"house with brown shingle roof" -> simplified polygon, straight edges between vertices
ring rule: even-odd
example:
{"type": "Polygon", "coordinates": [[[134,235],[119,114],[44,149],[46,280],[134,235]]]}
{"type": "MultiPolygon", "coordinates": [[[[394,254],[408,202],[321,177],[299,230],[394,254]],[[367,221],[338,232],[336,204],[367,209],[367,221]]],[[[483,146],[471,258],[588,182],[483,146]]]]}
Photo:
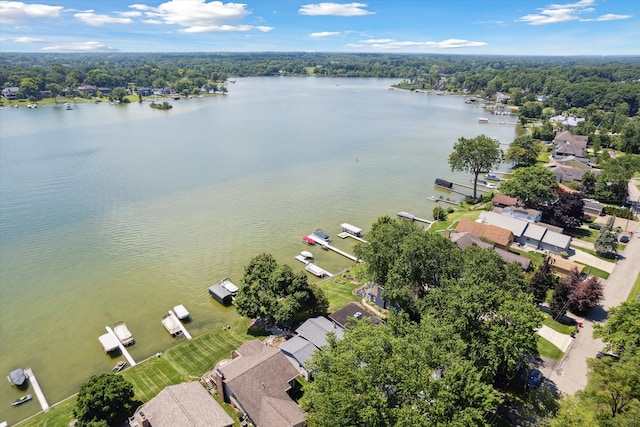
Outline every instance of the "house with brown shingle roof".
{"type": "Polygon", "coordinates": [[[306,415],[292,399],[288,393],[297,385],[295,378],[299,376],[299,372],[279,349],[268,346],[256,339],[243,343],[233,354],[233,359],[219,362],[211,375],[215,381],[220,397],[231,403],[245,414],[256,427],[303,427],[306,422],[306,415]]]}
{"type": "Polygon", "coordinates": [[[553,152],[553,158],[565,158],[571,156],[578,158],[585,158],[587,154],[586,146],[587,148],[588,136],[574,135],[569,131],[564,131],[558,133],[554,138],[553,143],[554,147],[553,152]]]}
{"type": "Polygon", "coordinates": [[[129,419],[130,427],[230,427],[234,425],[234,421],[199,382],[190,382],[165,387],[158,395],[137,409],[133,417],[129,419]]]}
{"type": "Polygon", "coordinates": [[[583,271],[585,266],[563,258],[554,254],[548,254],[549,262],[549,266],[552,272],[559,275],[564,276],[569,274],[573,270],[577,270],[579,274],[583,271]]]}
{"type": "Polygon", "coordinates": [[[492,199],[492,204],[497,207],[521,206],[523,205],[517,201],[517,199],[511,197],[504,194],[498,193],[492,199]]]}
{"type": "Polygon", "coordinates": [[[477,237],[486,239],[494,243],[496,247],[507,250],[510,247],[514,240],[514,234],[509,230],[492,225],[477,222],[467,218],[462,218],[458,224],[455,231],[458,232],[469,232],[477,237]]]}

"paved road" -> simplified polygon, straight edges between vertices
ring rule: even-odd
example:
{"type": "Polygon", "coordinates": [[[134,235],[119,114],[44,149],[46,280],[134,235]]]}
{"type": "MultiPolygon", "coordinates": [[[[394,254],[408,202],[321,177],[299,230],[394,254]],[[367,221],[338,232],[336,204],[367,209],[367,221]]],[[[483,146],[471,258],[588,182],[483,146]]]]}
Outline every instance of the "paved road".
{"type": "MultiPolygon", "coordinates": [[[[605,321],[608,309],[625,301],[640,271],[640,226],[636,226],[633,236],[622,254],[622,258],[616,265],[608,279],[604,283],[604,297],[600,306],[595,308],[586,318],[575,318],[583,323],[583,327],[573,340],[563,359],[559,361],[545,360],[541,369],[549,381],[553,382],[560,391],[570,394],[583,389],[587,383],[587,371],[586,358],[594,357],[604,346],[603,341],[592,339],[593,323],[605,321]]],[[[635,190],[640,196],[640,191],[635,190]]]]}

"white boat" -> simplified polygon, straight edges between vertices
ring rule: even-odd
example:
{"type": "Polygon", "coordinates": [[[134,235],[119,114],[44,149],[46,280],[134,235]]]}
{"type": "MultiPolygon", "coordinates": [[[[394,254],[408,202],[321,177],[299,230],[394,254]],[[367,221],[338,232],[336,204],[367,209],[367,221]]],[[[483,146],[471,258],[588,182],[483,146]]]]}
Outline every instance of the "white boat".
{"type": "Polygon", "coordinates": [[[181,304],[176,306],[173,309],[174,312],[178,318],[178,319],[183,320],[190,318],[190,314],[183,304],[181,304]]]}
{"type": "Polygon", "coordinates": [[[116,364],[112,369],[112,371],[117,373],[118,372],[122,371],[125,367],[127,363],[126,361],[120,361],[116,363],[116,364]]]}
{"type": "Polygon", "coordinates": [[[232,296],[236,295],[238,291],[238,288],[230,279],[226,278],[220,282],[220,285],[228,291],[232,296]]]}
{"type": "Polygon", "coordinates": [[[176,317],[170,314],[166,314],[163,318],[161,323],[169,333],[173,336],[179,336],[182,332],[179,322],[176,317]]]}
{"type": "Polygon", "coordinates": [[[22,396],[22,397],[17,399],[12,402],[12,406],[17,406],[22,404],[32,399],[32,395],[30,394],[26,394],[28,395],[22,396]]]}
{"type": "Polygon", "coordinates": [[[69,102],[68,102],[65,104],[66,110],[73,110],[72,104],[69,102]]]}
{"type": "Polygon", "coordinates": [[[312,253],[308,251],[301,251],[300,254],[303,258],[309,259],[313,259],[314,257],[312,253]]]}
{"type": "Polygon", "coordinates": [[[114,324],[113,326],[113,330],[120,342],[125,346],[132,345],[135,341],[132,334],[128,329],[125,322],[121,321],[114,324]]]}
{"type": "Polygon", "coordinates": [[[488,123],[489,121],[489,119],[487,118],[478,118],[478,122],[481,123],[488,123]]]}
{"type": "Polygon", "coordinates": [[[306,270],[317,277],[323,277],[327,274],[326,273],[323,269],[312,263],[310,263],[305,266],[305,270],[306,270]]]}

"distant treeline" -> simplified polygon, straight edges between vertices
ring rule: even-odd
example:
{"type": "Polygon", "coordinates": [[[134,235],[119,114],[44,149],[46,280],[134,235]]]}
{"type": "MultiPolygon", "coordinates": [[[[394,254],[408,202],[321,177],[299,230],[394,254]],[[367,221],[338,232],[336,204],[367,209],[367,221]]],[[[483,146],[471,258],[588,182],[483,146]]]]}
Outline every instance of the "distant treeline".
{"type": "Polygon", "coordinates": [[[515,105],[533,100],[533,95],[545,95],[554,98],[556,110],[574,107],[586,107],[591,104],[611,112],[622,103],[626,103],[628,116],[636,115],[640,107],[640,57],[526,57],[401,54],[295,53],[95,53],[88,54],[34,53],[0,53],[0,84],[4,87],[24,87],[23,97],[28,98],[32,92],[89,85],[100,87],[170,87],[179,92],[213,86],[234,77],[263,76],[380,77],[396,78],[415,88],[444,90],[491,96],[500,91],[510,95],[515,105]]]}

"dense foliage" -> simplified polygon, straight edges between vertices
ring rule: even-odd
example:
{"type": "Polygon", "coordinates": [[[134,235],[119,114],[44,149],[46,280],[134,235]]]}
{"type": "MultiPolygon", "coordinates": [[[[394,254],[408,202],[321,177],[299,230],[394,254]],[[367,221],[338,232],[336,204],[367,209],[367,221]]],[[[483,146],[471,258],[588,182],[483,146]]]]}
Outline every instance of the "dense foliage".
{"type": "Polygon", "coordinates": [[[503,193],[520,200],[528,207],[537,208],[541,205],[553,202],[556,198],[555,192],[558,187],[558,183],[553,172],[541,166],[531,166],[529,167],[516,169],[512,178],[502,183],[500,188],[503,193]]]}
{"type": "Polygon", "coordinates": [[[77,420],[76,425],[80,427],[85,426],[119,426],[133,413],[135,406],[133,385],[119,375],[105,373],[92,376],[86,383],[82,384],[78,393],[77,404],[74,413],[77,420]]]}
{"type": "Polygon", "coordinates": [[[599,256],[610,257],[612,258],[616,256],[617,252],[617,236],[613,230],[614,218],[610,217],[606,224],[601,227],[599,234],[594,244],[594,248],[596,252],[599,256]]]}
{"type": "Polygon", "coordinates": [[[581,226],[584,215],[584,203],[582,195],[576,192],[572,192],[560,191],[558,198],[554,203],[543,208],[543,221],[550,224],[565,228],[576,228],[581,226]]]}
{"type": "Polygon", "coordinates": [[[533,137],[530,135],[521,135],[523,136],[516,137],[513,142],[509,146],[505,156],[505,161],[511,162],[518,167],[523,167],[532,166],[536,164],[538,154],[538,150],[535,144],[533,137]]]}
{"type": "Polygon", "coordinates": [[[470,138],[460,137],[454,145],[453,150],[449,157],[448,161],[452,171],[465,171],[474,174],[473,198],[477,199],[477,186],[479,174],[490,172],[492,168],[496,166],[501,162],[503,155],[499,141],[484,135],[480,135],[474,138],[470,138]]]}
{"type": "Polygon", "coordinates": [[[282,325],[289,325],[301,313],[312,314],[325,314],[328,308],[328,301],[322,290],[315,285],[308,283],[306,274],[302,272],[294,273],[292,269],[287,265],[278,264],[271,254],[262,254],[253,258],[245,268],[244,275],[235,302],[238,313],[249,318],[270,318],[282,325]]]}

